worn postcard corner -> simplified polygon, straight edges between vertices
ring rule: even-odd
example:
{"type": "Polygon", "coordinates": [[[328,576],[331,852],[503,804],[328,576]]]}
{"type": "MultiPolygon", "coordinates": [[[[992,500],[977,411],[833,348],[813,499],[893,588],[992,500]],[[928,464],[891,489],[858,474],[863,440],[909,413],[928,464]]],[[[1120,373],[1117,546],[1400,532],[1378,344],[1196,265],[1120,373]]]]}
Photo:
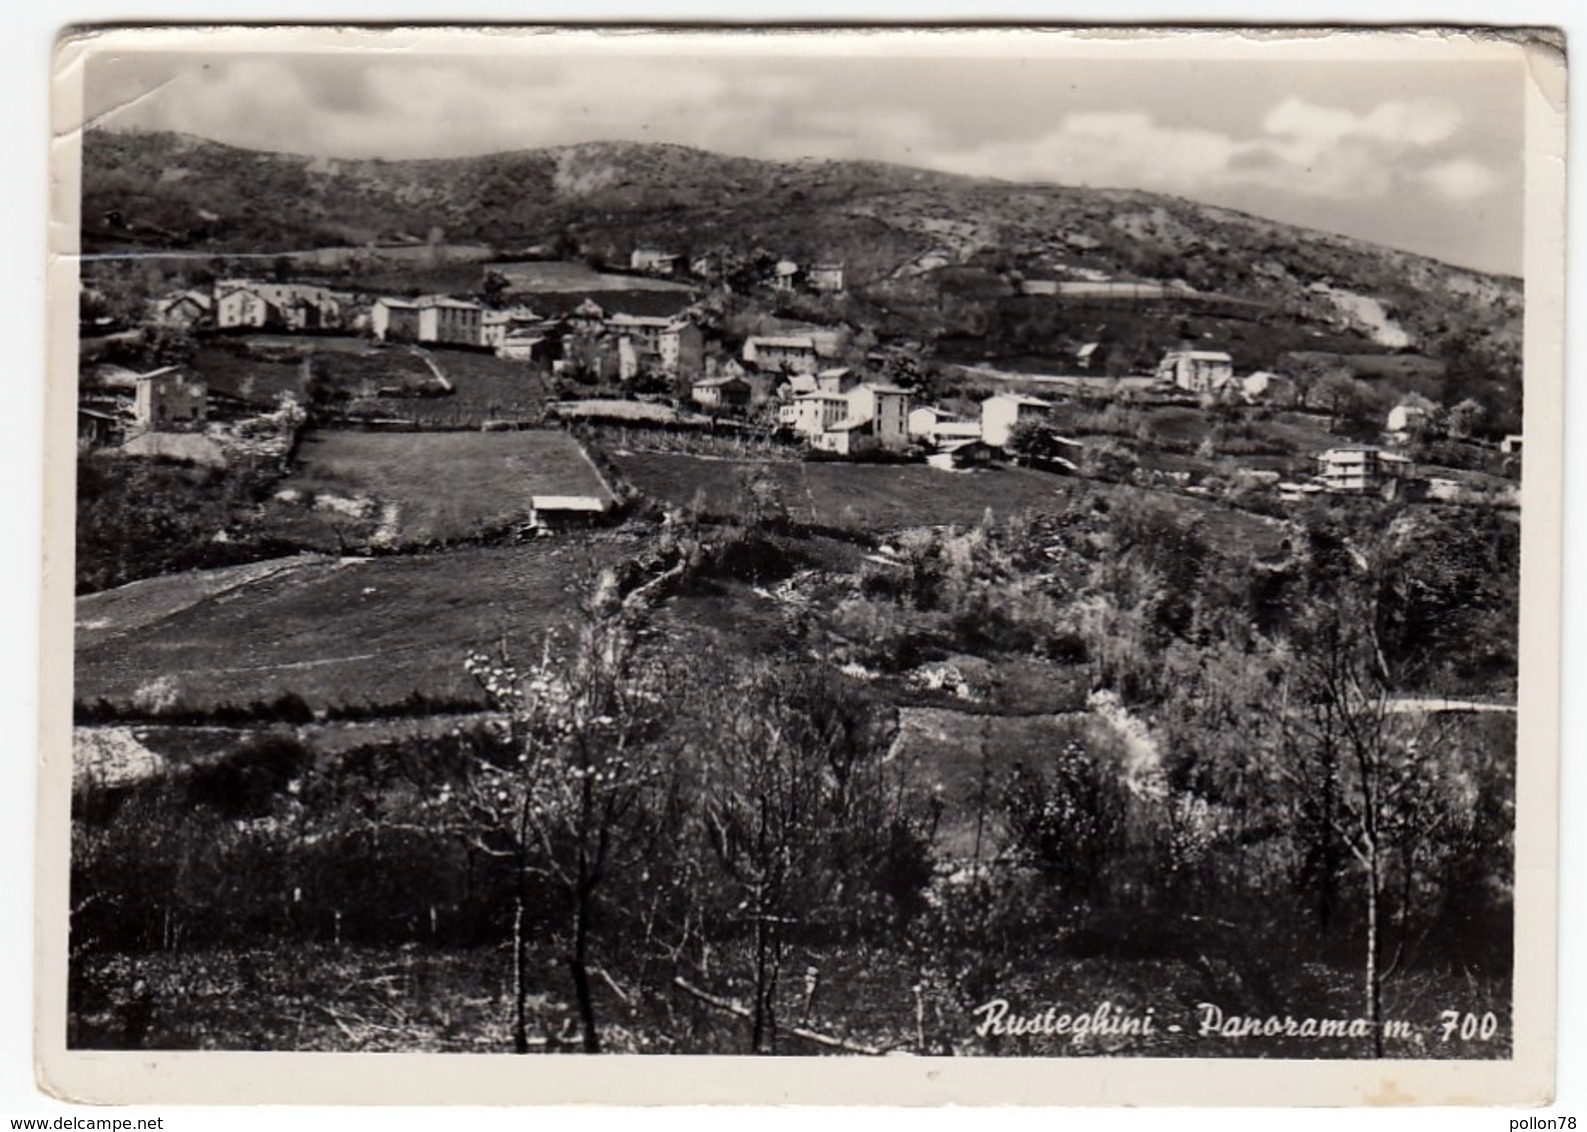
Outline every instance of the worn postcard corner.
{"type": "Polygon", "coordinates": [[[62,31],[53,96],[51,343],[36,1028],[40,1088],[96,1104],[1547,1104],[1555,1077],[1565,44],[1556,30],[1038,29],[653,29],[97,28],[62,31]]]}

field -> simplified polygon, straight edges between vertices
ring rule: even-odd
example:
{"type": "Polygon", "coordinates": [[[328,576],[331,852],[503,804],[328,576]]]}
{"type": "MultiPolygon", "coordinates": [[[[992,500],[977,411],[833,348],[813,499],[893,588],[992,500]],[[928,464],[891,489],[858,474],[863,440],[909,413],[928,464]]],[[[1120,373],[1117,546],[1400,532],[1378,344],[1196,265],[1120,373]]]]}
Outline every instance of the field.
{"type": "Polygon", "coordinates": [[[599,271],[582,263],[561,261],[515,261],[489,264],[487,268],[507,278],[511,291],[528,293],[543,292],[607,291],[683,291],[688,289],[687,285],[663,279],[638,275],[616,274],[599,271]]]}
{"type": "Polygon", "coordinates": [[[611,458],[635,489],[669,505],[686,507],[701,499],[708,515],[743,515],[750,503],[745,477],[762,473],[773,478],[794,521],[851,532],[882,532],[912,527],[974,524],[989,510],[1000,516],[1021,512],[1062,512],[1086,496],[1114,499],[1131,496],[1173,507],[1203,520],[1209,540],[1226,549],[1257,554],[1272,553],[1285,536],[1280,523],[1190,497],[1013,467],[951,473],[923,466],[809,462],[730,461],[678,454],[628,453],[611,458]]]}
{"type": "Polygon", "coordinates": [[[89,705],[102,698],[119,707],[163,705],[172,710],[208,711],[300,696],[314,709],[399,705],[415,694],[464,706],[484,701],[461,666],[467,654],[506,639],[516,651],[533,650],[543,631],[565,622],[575,608],[575,590],[589,571],[631,555],[635,543],[615,536],[415,556],[348,559],[308,556],[224,571],[169,575],[78,599],[75,699],[89,705]]]}
{"type": "Polygon", "coordinates": [[[861,531],[879,531],[906,527],[974,523],[990,508],[1000,513],[1022,510],[1060,510],[1084,483],[1022,469],[1006,468],[954,474],[919,465],[873,465],[807,462],[728,461],[673,454],[637,453],[613,458],[626,478],[638,489],[666,503],[688,507],[701,492],[709,514],[741,514],[750,502],[744,477],[761,472],[774,478],[794,520],[820,526],[861,531]]]}
{"type": "Polygon", "coordinates": [[[216,344],[206,344],[199,347],[192,362],[194,370],[203,377],[211,390],[239,397],[253,404],[264,406],[271,404],[281,393],[290,392],[300,397],[303,393],[302,371],[299,362],[288,360],[273,360],[252,356],[244,350],[216,344]]]}
{"type": "Polygon", "coordinates": [[[266,515],[266,526],[313,547],[337,538],[336,529],[327,529],[325,518],[346,536],[388,547],[457,541],[498,531],[528,519],[535,496],[582,496],[612,503],[612,494],[576,441],[563,432],[535,430],[503,432],[421,432],[379,433],[321,430],[305,435],[298,448],[298,467],[281,485],[282,491],[266,515]]]}

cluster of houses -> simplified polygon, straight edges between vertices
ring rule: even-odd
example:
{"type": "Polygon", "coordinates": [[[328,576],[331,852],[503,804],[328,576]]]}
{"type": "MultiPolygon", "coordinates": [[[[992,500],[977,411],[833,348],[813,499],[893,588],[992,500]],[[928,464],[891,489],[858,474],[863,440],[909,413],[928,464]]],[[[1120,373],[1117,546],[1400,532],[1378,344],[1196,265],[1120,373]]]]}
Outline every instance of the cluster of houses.
{"type": "MultiPolygon", "coordinates": [[[[702,331],[682,308],[663,313],[628,310],[608,311],[590,297],[564,315],[547,315],[521,305],[498,309],[440,294],[409,299],[379,297],[371,307],[370,330],[381,341],[440,344],[489,349],[504,360],[552,363],[554,369],[571,364],[575,358],[584,358],[599,375],[629,381],[646,371],[671,376],[700,372],[704,347],[702,331]]],[[[661,301],[676,307],[670,296],[661,301]]]]}
{"type": "Polygon", "coordinates": [[[193,288],[164,296],[154,302],[153,318],[156,324],[186,329],[209,324],[219,329],[250,329],[298,332],[343,329],[347,310],[353,305],[353,296],[314,284],[289,282],[271,282],[235,278],[218,280],[209,288],[193,288]]]}
{"type": "MultiPolygon", "coordinates": [[[[802,265],[791,259],[778,259],[763,281],[775,290],[789,292],[802,290],[817,294],[835,294],[845,291],[845,268],[842,262],[820,262],[802,265]]],[[[630,270],[665,277],[679,275],[686,258],[678,253],[651,246],[639,246],[630,253],[630,270]]],[[[714,280],[721,276],[724,265],[721,252],[704,252],[688,260],[688,272],[699,279],[714,280]]]]}

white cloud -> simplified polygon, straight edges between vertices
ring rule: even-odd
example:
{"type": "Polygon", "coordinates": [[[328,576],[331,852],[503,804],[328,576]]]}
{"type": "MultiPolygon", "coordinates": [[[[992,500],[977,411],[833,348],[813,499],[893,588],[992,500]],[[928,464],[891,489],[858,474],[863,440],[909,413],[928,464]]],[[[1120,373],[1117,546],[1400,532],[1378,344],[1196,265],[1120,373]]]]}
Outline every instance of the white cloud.
{"type": "Polygon", "coordinates": [[[1488,195],[1498,188],[1501,180],[1500,176],[1488,166],[1468,158],[1455,158],[1432,166],[1420,173],[1420,180],[1429,187],[1458,203],[1467,203],[1488,195]]]}
{"type": "Polygon", "coordinates": [[[1454,134],[1461,124],[1461,115],[1453,105],[1438,99],[1382,102],[1367,114],[1359,115],[1346,110],[1322,106],[1291,96],[1274,108],[1263,121],[1263,129],[1268,134],[1315,144],[1334,144],[1349,138],[1367,138],[1393,146],[1426,147],[1447,139],[1454,134]]]}

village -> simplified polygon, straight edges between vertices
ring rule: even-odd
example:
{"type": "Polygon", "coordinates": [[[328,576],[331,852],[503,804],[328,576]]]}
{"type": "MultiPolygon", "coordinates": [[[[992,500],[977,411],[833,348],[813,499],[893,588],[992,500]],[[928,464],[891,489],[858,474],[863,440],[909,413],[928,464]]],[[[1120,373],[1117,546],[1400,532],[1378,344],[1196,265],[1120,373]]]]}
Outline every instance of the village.
{"type": "MultiPolygon", "coordinates": [[[[534,428],[568,419],[766,437],[792,456],[865,462],[911,460],[952,472],[1008,460],[1060,474],[1094,474],[1116,440],[1067,427],[1113,405],[1115,413],[1197,413],[1222,422],[1308,408],[1299,376],[1245,366],[1217,343],[1181,340],[1164,346],[1154,369],[1143,373],[1101,372],[1106,346],[1091,340],[1067,351],[1068,373],[1027,374],[974,366],[938,365],[932,382],[920,378],[932,365],[928,344],[880,342],[871,327],[778,320],[771,330],[734,336],[710,310],[713,296],[735,291],[722,277],[720,253],[688,257],[640,245],[631,252],[629,270],[637,278],[668,280],[670,290],[541,295],[516,292],[487,264],[473,293],[374,294],[307,281],[229,277],[147,299],[144,325],[119,328],[106,342],[154,332],[236,345],[252,335],[299,337],[311,351],[319,340],[366,341],[377,360],[379,347],[413,351],[428,371],[428,381],[365,380],[363,395],[442,398],[456,392],[447,359],[471,354],[515,364],[528,390],[538,378],[548,393],[523,400],[527,412],[459,418],[458,426],[534,428]]],[[[1358,413],[1352,436],[1330,437],[1341,421],[1313,399],[1314,441],[1283,459],[1153,461],[1151,453],[1184,446],[1152,443],[1143,425],[1136,477],[1173,490],[1206,493],[1205,480],[1238,482],[1243,498],[1262,493],[1289,505],[1318,495],[1445,499],[1513,507],[1521,437],[1484,441],[1427,398],[1413,393],[1392,403],[1375,435],[1363,436],[1358,413]],[[1414,451],[1433,438],[1457,441],[1477,453],[1461,470],[1419,465],[1414,451]]],[[[223,463],[226,447],[257,448],[257,434],[241,437],[235,423],[262,407],[208,382],[202,366],[185,361],[142,371],[115,364],[86,370],[79,403],[79,440],[90,448],[128,456],[160,456],[223,463]]],[[[840,296],[846,289],[842,262],[769,263],[750,294],[840,296]]],[[[1141,283],[1054,283],[1025,280],[1021,293],[1055,300],[1117,293],[1142,302],[1141,283]]],[[[403,411],[359,412],[356,392],[341,395],[340,426],[402,428],[403,411]]],[[[302,388],[281,392],[286,400],[309,400],[302,388]]],[[[1196,454],[1206,458],[1216,442],[1204,437],[1196,454]]],[[[1157,288],[1146,303],[1171,297],[1172,289],[1157,288]]]]}

